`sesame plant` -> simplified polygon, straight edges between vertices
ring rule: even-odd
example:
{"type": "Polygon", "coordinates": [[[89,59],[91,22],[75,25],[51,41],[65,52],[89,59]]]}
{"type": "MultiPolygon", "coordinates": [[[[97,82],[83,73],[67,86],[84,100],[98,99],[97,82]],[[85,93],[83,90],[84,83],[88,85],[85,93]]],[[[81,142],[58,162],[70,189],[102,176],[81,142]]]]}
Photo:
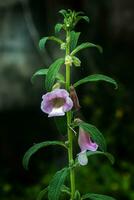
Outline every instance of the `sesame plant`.
{"type": "MultiPolygon", "coordinates": [[[[58,44],[60,48],[64,53],[64,57],[59,58],[54,61],[48,68],[38,70],[32,77],[32,81],[37,76],[45,76],[45,88],[47,92],[42,96],[41,109],[48,117],[54,117],[56,121],[58,119],[64,118],[65,126],[62,130],[63,135],[67,135],[67,139],[64,141],[44,141],[40,143],[34,144],[25,154],[23,158],[23,165],[27,170],[28,168],[29,161],[32,155],[42,148],[52,145],[59,145],[66,149],[67,157],[68,162],[65,167],[56,172],[47,188],[43,189],[38,196],[38,200],[44,199],[45,198],[51,200],[67,199],[74,200],[82,200],[86,199],[95,200],[114,200],[114,198],[103,194],[96,194],[92,193],[82,194],[76,186],[75,182],[77,179],[76,168],[84,166],[88,164],[88,157],[98,154],[99,155],[103,155],[109,159],[112,164],[115,161],[112,155],[107,152],[106,143],[105,139],[103,135],[95,126],[90,123],[84,121],[79,117],[78,113],[81,108],[80,106],[78,97],[76,91],[79,86],[83,84],[100,81],[104,81],[114,85],[115,88],[117,88],[117,84],[115,80],[105,75],[99,74],[92,74],[87,76],[76,82],[71,82],[71,72],[73,67],[77,68],[81,66],[81,60],[77,57],[77,53],[86,48],[96,48],[102,54],[102,48],[98,45],[89,42],[85,42],[78,45],[79,35],[80,37],[80,32],[76,32],[75,28],[79,21],[82,20],[89,22],[89,19],[86,15],[85,17],[83,12],[77,12],[69,10],[60,10],[59,12],[63,17],[63,23],[56,24],[55,29],[55,36],[44,37],[39,41],[39,45],[40,49],[44,48],[47,41],[51,40],[58,44]],[[80,148],[80,152],[74,153],[74,141],[76,140],[80,148]],[[61,31],[64,35],[64,40],[57,37],[61,31]],[[61,67],[65,69],[65,75],[60,73],[61,67]]],[[[61,123],[59,119],[58,126],[61,123]]]]}

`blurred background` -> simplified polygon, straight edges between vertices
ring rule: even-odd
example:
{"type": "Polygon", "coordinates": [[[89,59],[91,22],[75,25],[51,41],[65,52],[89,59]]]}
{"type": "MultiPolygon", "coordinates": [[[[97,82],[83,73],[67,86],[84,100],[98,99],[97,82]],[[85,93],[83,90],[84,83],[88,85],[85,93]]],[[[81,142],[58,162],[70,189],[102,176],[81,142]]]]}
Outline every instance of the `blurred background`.
{"type": "MultiPolygon", "coordinates": [[[[47,186],[55,171],[64,166],[67,161],[64,150],[59,147],[55,150],[54,147],[41,150],[32,157],[29,168],[29,171],[25,171],[22,166],[22,158],[26,150],[34,144],[42,141],[56,139],[65,139],[65,137],[58,133],[53,119],[48,119],[46,115],[40,110],[41,97],[45,92],[43,78],[37,78],[33,86],[30,80],[32,74],[40,68],[47,67],[58,57],[62,55],[57,45],[51,42],[47,45],[47,49],[41,52],[38,47],[38,42],[41,37],[54,34],[54,26],[57,22],[61,22],[62,18],[57,12],[61,9],[65,9],[69,8],[78,11],[84,11],[86,15],[90,17],[90,24],[81,21],[75,30],[82,32],[79,42],[86,41],[101,45],[105,51],[100,55],[96,49],[89,49],[81,51],[79,55],[82,62],[82,67],[73,70],[72,75],[73,82],[89,74],[100,73],[107,75],[113,78],[119,83],[119,90],[114,90],[113,86],[103,82],[99,83],[87,84],[79,87],[77,91],[85,120],[96,126],[103,132],[108,144],[108,151],[112,153],[115,157],[116,161],[113,167],[106,159],[99,156],[90,157],[88,166],[77,170],[77,186],[83,194],[88,191],[96,193],[110,194],[120,200],[134,200],[134,158],[133,154],[134,150],[134,124],[133,117],[134,87],[133,89],[134,57],[134,1],[130,0],[63,0],[19,0],[5,0],[0,2],[0,156],[1,160],[0,169],[0,200],[35,200],[40,190],[47,186]]],[[[75,154],[80,151],[76,143],[75,154]]]]}

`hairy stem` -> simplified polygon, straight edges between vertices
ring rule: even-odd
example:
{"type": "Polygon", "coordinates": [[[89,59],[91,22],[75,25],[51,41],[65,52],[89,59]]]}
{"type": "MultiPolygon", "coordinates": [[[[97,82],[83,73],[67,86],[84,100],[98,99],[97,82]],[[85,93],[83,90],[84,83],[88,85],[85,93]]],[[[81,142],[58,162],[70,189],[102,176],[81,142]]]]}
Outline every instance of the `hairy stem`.
{"type": "MultiPolygon", "coordinates": [[[[68,140],[69,144],[68,151],[68,157],[70,169],[70,176],[71,192],[71,200],[74,200],[75,188],[75,175],[74,168],[70,166],[72,166],[74,162],[73,157],[73,133],[72,131],[69,127],[71,123],[71,111],[70,111],[68,112],[67,113],[67,124],[68,140]]],[[[70,69],[71,65],[70,64],[66,64],[66,88],[69,92],[70,84],[70,69]]],[[[67,31],[66,40],[66,56],[70,54],[70,33],[71,32],[67,31]]]]}

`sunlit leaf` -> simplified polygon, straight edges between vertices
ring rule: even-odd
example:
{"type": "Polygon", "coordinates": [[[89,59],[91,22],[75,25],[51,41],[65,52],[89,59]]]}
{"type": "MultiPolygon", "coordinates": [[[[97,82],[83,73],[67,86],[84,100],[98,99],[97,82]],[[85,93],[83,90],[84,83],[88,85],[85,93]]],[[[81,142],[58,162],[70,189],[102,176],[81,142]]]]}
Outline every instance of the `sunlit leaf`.
{"type": "Polygon", "coordinates": [[[101,47],[98,45],[96,45],[92,43],[86,42],[87,43],[83,43],[76,47],[71,53],[71,55],[74,55],[81,50],[85,49],[86,48],[90,48],[94,47],[98,49],[100,52],[101,54],[102,52],[102,47],[101,47]]]}
{"type": "Polygon", "coordinates": [[[53,63],[51,64],[49,68],[46,76],[45,83],[46,90],[50,91],[51,90],[56,78],[58,72],[61,66],[64,62],[64,58],[60,58],[58,59],[53,63]]]}
{"type": "Polygon", "coordinates": [[[65,144],[63,142],[57,141],[47,141],[43,142],[35,144],[30,148],[28,150],[25,154],[23,158],[23,167],[26,169],[28,169],[29,161],[32,155],[36,153],[36,152],[42,148],[52,145],[58,145],[62,146],[66,148],[65,144]]]}
{"type": "Polygon", "coordinates": [[[106,152],[106,143],[104,138],[102,134],[95,126],[88,123],[82,122],[81,121],[78,125],[78,126],[88,133],[89,133],[89,134],[95,143],[96,142],[99,146],[99,147],[102,151],[106,152]]]}
{"type": "Polygon", "coordinates": [[[115,87],[117,90],[118,86],[115,80],[105,75],[99,74],[94,74],[89,76],[88,76],[82,79],[75,83],[74,82],[74,87],[76,87],[82,84],[89,82],[101,81],[105,81],[110,83],[116,86],[115,87]]]}
{"type": "MultiPolygon", "coordinates": [[[[48,71],[48,69],[40,69],[34,73],[31,79],[32,84],[33,83],[36,77],[39,76],[46,76],[48,71]]],[[[62,74],[58,73],[57,72],[56,78],[59,80],[61,80],[59,81],[64,83],[65,81],[64,76],[62,74]]]]}
{"type": "Polygon", "coordinates": [[[48,199],[51,200],[59,200],[61,192],[61,190],[66,178],[69,173],[69,169],[67,168],[63,168],[63,169],[57,172],[56,173],[52,179],[49,185],[48,195],[48,199]]]}
{"type": "Polygon", "coordinates": [[[86,194],[82,196],[82,200],[86,199],[95,200],[117,200],[115,198],[105,195],[97,194],[90,193],[86,194]]]}

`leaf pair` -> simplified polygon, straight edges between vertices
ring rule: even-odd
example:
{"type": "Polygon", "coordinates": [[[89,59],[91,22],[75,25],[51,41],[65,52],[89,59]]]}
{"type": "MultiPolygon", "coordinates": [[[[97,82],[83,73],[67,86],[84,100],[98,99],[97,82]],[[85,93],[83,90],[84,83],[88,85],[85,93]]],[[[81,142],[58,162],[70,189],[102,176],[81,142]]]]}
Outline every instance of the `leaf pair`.
{"type": "Polygon", "coordinates": [[[64,83],[64,76],[61,74],[59,72],[61,65],[64,64],[64,58],[60,58],[58,59],[54,62],[52,63],[48,69],[41,69],[34,73],[34,74],[31,79],[32,83],[34,81],[35,77],[39,76],[44,75],[46,76],[45,83],[45,87],[47,91],[51,91],[52,88],[55,81],[55,79],[57,79],[62,83],[64,83]]]}

